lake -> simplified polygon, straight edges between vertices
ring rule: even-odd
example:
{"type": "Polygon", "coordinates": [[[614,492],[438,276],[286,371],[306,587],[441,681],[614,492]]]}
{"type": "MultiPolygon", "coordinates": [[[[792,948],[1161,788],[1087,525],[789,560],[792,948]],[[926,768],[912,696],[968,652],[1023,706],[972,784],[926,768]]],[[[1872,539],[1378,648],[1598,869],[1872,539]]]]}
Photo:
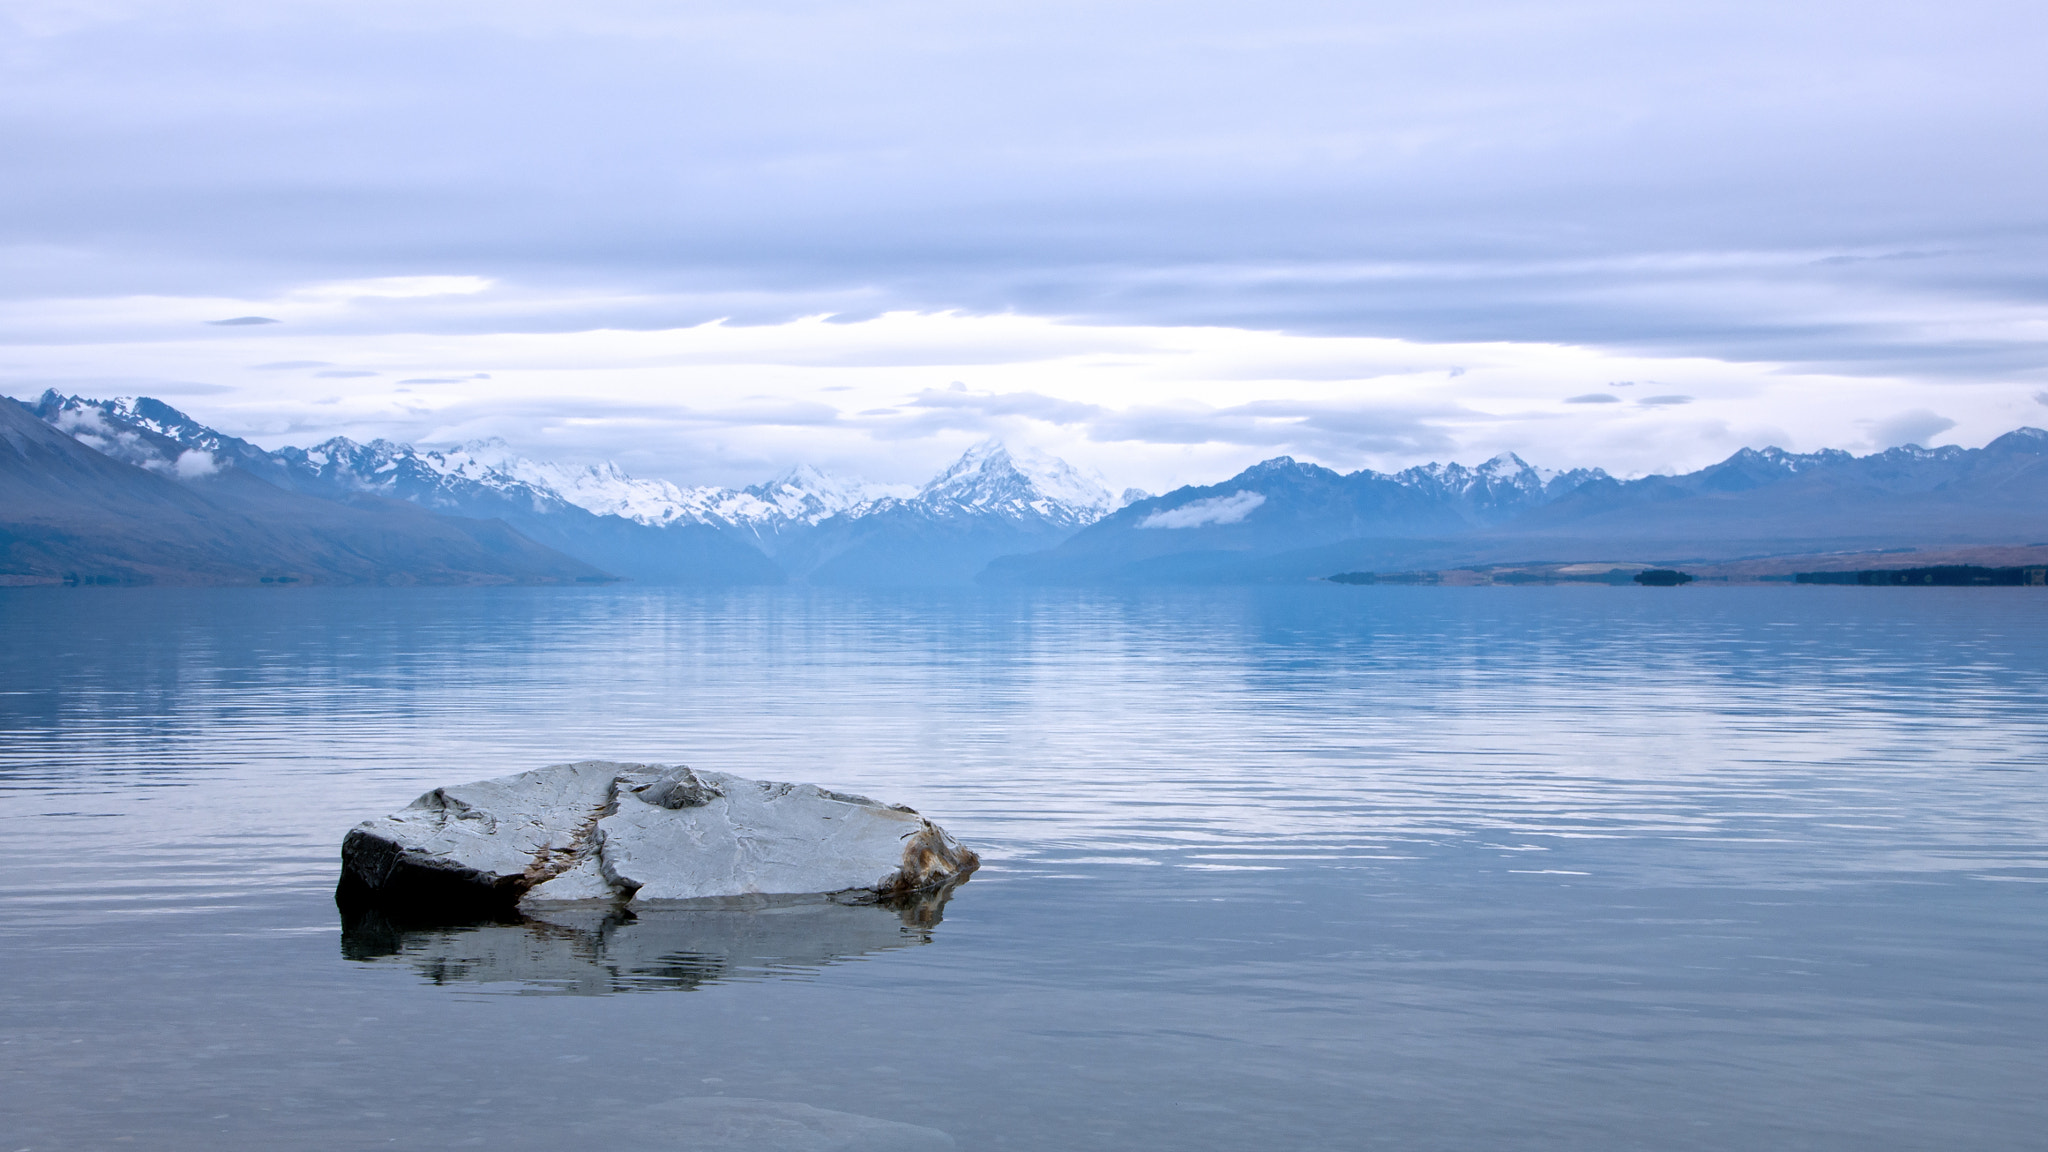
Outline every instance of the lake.
{"type": "Polygon", "coordinates": [[[2048,1121],[2048,598],[2025,588],[1265,588],[866,594],[797,589],[0,589],[0,1150],[372,1148],[1551,1149],[2040,1149],[2048,1121]],[[434,787],[581,758],[657,761],[841,788],[915,806],[984,854],[937,919],[870,908],[554,919],[457,931],[343,926],[331,899],[342,833],[434,787]]]}

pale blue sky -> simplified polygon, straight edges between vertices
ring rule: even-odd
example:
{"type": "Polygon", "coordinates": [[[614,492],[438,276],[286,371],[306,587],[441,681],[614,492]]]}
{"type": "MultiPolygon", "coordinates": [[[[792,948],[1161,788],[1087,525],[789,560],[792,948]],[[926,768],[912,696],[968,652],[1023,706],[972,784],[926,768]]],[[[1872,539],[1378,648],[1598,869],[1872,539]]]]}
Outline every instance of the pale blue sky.
{"type": "Polygon", "coordinates": [[[911,478],[983,434],[1030,442],[1154,488],[1287,451],[1345,468],[1516,450],[1534,460],[1635,470],[1693,466],[1750,442],[1866,449],[1903,437],[1976,444],[2048,410],[2048,8],[2036,3],[1009,3],[181,3],[0,1],[0,391],[152,392],[266,443],[345,433],[443,439],[490,433],[563,457],[607,455],[680,482],[749,480],[800,458],[888,479],[911,478]],[[259,314],[275,325],[206,324],[259,314]]]}

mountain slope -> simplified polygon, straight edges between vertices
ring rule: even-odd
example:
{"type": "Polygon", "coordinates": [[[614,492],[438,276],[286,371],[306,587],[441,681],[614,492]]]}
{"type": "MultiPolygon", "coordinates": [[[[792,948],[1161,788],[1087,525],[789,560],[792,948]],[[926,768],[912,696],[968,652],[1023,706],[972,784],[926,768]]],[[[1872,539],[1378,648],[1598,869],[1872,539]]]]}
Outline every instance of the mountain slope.
{"type": "Polygon", "coordinates": [[[154,469],[105,454],[50,426],[18,402],[0,396],[0,575],[85,582],[246,583],[282,578],[312,582],[445,583],[565,582],[606,579],[604,572],[529,541],[503,524],[438,516],[402,502],[369,498],[345,503],[312,498],[278,488],[241,468],[202,465],[181,453],[154,469]]]}

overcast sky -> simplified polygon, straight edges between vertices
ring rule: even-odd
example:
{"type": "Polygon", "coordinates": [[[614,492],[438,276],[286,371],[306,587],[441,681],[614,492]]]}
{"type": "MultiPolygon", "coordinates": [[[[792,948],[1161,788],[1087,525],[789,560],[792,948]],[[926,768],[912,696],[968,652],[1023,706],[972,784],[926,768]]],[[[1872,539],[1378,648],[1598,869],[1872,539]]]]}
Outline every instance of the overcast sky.
{"type": "Polygon", "coordinates": [[[2029,2],[1601,2],[873,3],[169,2],[0,0],[0,392],[150,393],[271,447],[339,434],[442,442],[498,434],[538,456],[618,459],[632,471],[685,482],[749,483],[800,460],[883,480],[919,480],[974,439],[1000,434],[1155,491],[1284,453],[1349,470],[1516,451],[1534,463],[1636,472],[1694,467],[1746,445],[1865,450],[1906,442],[1973,444],[2048,416],[2048,6],[2029,2]]]}

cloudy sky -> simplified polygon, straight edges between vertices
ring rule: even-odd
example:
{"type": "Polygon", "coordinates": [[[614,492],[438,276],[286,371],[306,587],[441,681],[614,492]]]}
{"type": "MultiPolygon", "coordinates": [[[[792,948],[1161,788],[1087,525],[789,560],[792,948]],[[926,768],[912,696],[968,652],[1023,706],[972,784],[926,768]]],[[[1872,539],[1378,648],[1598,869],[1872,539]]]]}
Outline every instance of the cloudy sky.
{"type": "Polygon", "coordinates": [[[339,434],[439,442],[499,434],[537,456],[603,458],[684,483],[749,483],[798,460],[890,481],[920,479],[973,440],[999,434],[1155,490],[1284,453],[1346,469],[1517,452],[1536,463],[1636,472],[1695,467],[1745,445],[1866,450],[1905,442],[1978,444],[2016,425],[2048,425],[2048,17],[2039,0],[1426,3],[657,2],[0,0],[0,393],[152,394],[271,447],[339,434]]]}

